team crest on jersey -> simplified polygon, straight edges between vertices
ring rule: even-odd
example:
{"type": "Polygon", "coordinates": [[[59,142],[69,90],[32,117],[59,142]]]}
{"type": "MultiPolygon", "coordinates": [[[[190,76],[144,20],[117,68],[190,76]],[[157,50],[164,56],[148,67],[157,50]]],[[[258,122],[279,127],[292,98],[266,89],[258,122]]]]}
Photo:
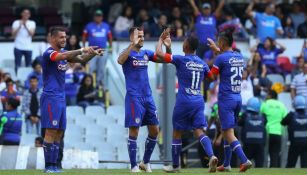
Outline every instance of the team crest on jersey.
{"type": "Polygon", "coordinates": [[[147,55],[145,53],[144,58],[144,60],[147,61],[149,60],[147,55]]]}
{"type": "Polygon", "coordinates": [[[140,122],[140,118],[136,118],[135,121],[138,125],[140,122]]]}
{"type": "Polygon", "coordinates": [[[144,60],[139,60],[135,57],[132,57],[133,59],[132,63],[134,67],[147,66],[148,66],[148,56],[146,61],[145,57],[144,55],[144,60]]]}
{"type": "Polygon", "coordinates": [[[52,122],[53,126],[55,126],[59,123],[58,122],[57,120],[53,120],[52,122]]]}

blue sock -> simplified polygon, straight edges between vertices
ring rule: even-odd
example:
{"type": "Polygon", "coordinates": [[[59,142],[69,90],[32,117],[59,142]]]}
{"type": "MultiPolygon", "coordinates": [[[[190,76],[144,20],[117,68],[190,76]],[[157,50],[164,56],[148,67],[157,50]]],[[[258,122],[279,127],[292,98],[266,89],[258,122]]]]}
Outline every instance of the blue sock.
{"type": "Polygon", "coordinates": [[[234,141],[230,144],[232,151],[234,151],[239,158],[241,162],[241,164],[244,163],[246,163],[247,159],[248,160],[245,154],[244,153],[239,141],[237,140],[235,141],[234,141]]]}
{"type": "Polygon", "coordinates": [[[212,145],[210,140],[207,136],[203,135],[202,134],[199,138],[199,142],[200,142],[202,146],[209,158],[210,158],[214,155],[213,152],[212,145]]]}
{"type": "Polygon", "coordinates": [[[48,143],[44,141],[43,144],[44,155],[45,161],[45,168],[49,167],[54,165],[52,161],[52,157],[54,152],[54,148],[53,143],[48,143]]]}
{"type": "Polygon", "coordinates": [[[53,144],[54,148],[54,152],[53,155],[52,160],[55,165],[57,164],[58,154],[59,156],[59,151],[60,143],[58,142],[54,142],[54,146],[53,144]]]}
{"type": "Polygon", "coordinates": [[[148,136],[145,143],[145,150],[144,154],[143,161],[145,164],[148,163],[149,163],[150,159],[151,156],[157,142],[156,137],[152,137],[148,135],[148,136]]]}
{"type": "Polygon", "coordinates": [[[230,146],[227,141],[224,141],[224,161],[223,166],[226,167],[230,165],[230,163],[232,155],[232,151],[230,146]]]}
{"type": "Polygon", "coordinates": [[[136,143],[137,138],[135,137],[129,136],[128,143],[128,149],[129,155],[131,166],[132,169],[134,167],[137,166],[136,160],[137,146],[137,141],[136,143]]]}
{"type": "Polygon", "coordinates": [[[179,163],[180,157],[182,146],[182,140],[180,139],[174,139],[172,142],[172,155],[173,167],[175,168],[179,167],[179,163]]]}

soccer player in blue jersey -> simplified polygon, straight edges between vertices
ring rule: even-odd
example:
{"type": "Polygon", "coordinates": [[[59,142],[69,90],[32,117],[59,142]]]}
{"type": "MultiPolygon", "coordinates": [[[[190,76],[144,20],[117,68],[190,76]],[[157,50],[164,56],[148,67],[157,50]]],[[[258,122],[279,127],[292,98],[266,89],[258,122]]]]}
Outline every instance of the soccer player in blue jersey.
{"type": "Polygon", "coordinates": [[[129,130],[128,149],[131,166],[131,172],[140,172],[140,169],[146,172],[152,172],[149,162],[150,162],[150,158],[156,144],[159,131],[158,127],[159,123],[156,107],[152,96],[152,92],[149,83],[148,73],[147,70],[149,61],[155,62],[156,56],[153,51],[140,49],[143,47],[144,39],[144,33],[142,29],[134,27],[129,30],[130,39],[131,43],[129,45],[118,57],[118,63],[122,65],[123,70],[126,82],[126,89],[127,91],[125,99],[125,127],[130,129],[129,130]],[[137,139],[139,127],[147,125],[149,133],[148,137],[146,140],[145,151],[143,159],[139,166],[137,166],[136,158],[137,146],[137,139]]]}
{"type": "Polygon", "coordinates": [[[41,106],[41,119],[42,128],[46,128],[43,146],[44,151],[45,163],[45,173],[56,173],[60,172],[59,168],[56,165],[59,149],[59,143],[66,127],[66,113],[65,90],[65,72],[68,68],[68,63],[86,63],[95,56],[104,54],[102,49],[96,49],[96,47],[86,47],[81,49],[69,51],[64,51],[63,49],[66,43],[66,33],[64,28],[60,27],[52,27],[50,33],[51,31],[51,47],[46,50],[43,55],[42,63],[43,75],[43,92],[40,100],[41,106]]]}
{"type": "Polygon", "coordinates": [[[158,62],[171,63],[176,66],[177,74],[179,85],[179,90],[177,96],[172,118],[173,122],[172,160],[173,165],[164,167],[163,170],[167,172],[178,172],[180,169],[179,161],[182,145],[182,132],[187,131],[194,130],[195,137],[198,138],[209,158],[209,172],[216,172],[216,168],[219,160],[214,155],[210,139],[206,136],[203,130],[208,126],[204,115],[204,103],[200,88],[201,83],[204,78],[208,76],[211,77],[209,74],[210,70],[207,64],[200,58],[196,54],[196,50],[198,46],[199,42],[196,37],[190,36],[185,39],[183,45],[183,51],[185,55],[177,55],[165,54],[162,49],[163,43],[170,51],[171,41],[167,29],[160,37],[156,50],[158,62]]]}
{"type": "Polygon", "coordinates": [[[222,128],[222,132],[224,140],[224,161],[223,165],[217,168],[218,171],[231,171],[230,163],[232,152],[233,150],[240,159],[241,163],[240,168],[240,172],[244,172],[252,166],[252,162],[248,160],[243,151],[239,141],[234,134],[234,128],[236,125],[236,118],[240,111],[242,103],[241,94],[240,96],[241,89],[241,85],[242,75],[244,67],[244,62],[243,58],[241,54],[232,50],[233,38],[232,34],[234,30],[233,28],[230,28],[219,34],[218,41],[218,45],[217,47],[212,39],[208,39],[209,45],[212,50],[218,55],[215,60],[213,67],[210,74],[214,79],[219,73],[220,77],[220,81],[218,99],[218,105],[220,121],[222,128]]]}

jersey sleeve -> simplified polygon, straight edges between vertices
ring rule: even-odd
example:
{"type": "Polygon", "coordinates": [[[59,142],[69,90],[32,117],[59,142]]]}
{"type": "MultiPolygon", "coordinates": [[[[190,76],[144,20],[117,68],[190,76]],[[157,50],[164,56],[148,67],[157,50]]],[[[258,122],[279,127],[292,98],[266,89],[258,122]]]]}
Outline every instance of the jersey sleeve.
{"type": "Polygon", "coordinates": [[[205,77],[208,76],[208,75],[210,71],[210,69],[208,65],[206,64],[204,64],[204,75],[205,77]]]}
{"type": "Polygon", "coordinates": [[[252,11],[252,16],[255,20],[259,19],[259,18],[261,15],[261,13],[254,11],[253,13],[252,11]]]}
{"type": "Polygon", "coordinates": [[[60,53],[54,50],[49,50],[44,53],[44,58],[47,58],[51,60],[51,61],[55,61],[56,56],[60,53]]]}
{"type": "Polygon", "coordinates": [[[275,28],[277,30],[284,30],[282,28],[281,21],[277,18],[275,18],[276,25],[275,28]]]}
{"type": "Polygon", "coordinates": [[[12,25],[12,29],[15,30],[19,27],[20,23],[19,20],[15,20],[12,25]]]}
{"type": "Polygon", "coordinates": [[[219,70],[222,68],[222,64],[223,58],[220,54],[219,56],[217,56],[214,62],[213,67],[219,70]]]}
{"type": "Polygon", "coordinates": [[[172,55],[168,54],[171,56],[170,59],[170,63],[174,64],[175,66],[179,66],[181,60],[182,60],[180,55],[172,55]]]}
{"type": "Polygon", "coordinates": [[[155,53],[154,52],[150,50],[146,50],[145,53],[148,57],[149,61],[151,61],[155,62],[155,53]]]}

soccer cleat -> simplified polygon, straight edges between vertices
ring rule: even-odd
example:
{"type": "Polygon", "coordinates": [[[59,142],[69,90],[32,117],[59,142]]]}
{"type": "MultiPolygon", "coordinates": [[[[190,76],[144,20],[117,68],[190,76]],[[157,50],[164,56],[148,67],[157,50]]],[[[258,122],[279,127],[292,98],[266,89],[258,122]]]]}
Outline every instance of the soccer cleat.
{"type": "Polygon", "coordinates": [[[138,166],[134,166],[131,170],[131,173],[137,173],[141,172],[138,166]]]}
{"type": "Polygon", "coordinates": [[[53,166],[55,173],[62,173],[63,171],[59,168],[56,166],[54,168],[53,166]]]}
{"type": "Polygon", "coordinates": [[[146,164],[142,161],[139,165],[139,169],[144,171],[148,173],[151,173],[152,172],[151,167],[149,163],[146,164]]]}
{"type": "Polygon", "coordinates": [[[163,171],[164,171],[168,173],[176,173],[180,171],[180,167],[175,168],[171,165],[167,165],[169,166],[165,166],[163,167],[163,171]]]}
{"type": "Polygon", "coordinates": [[[44,173],[48,173],[49,174],[53,173],[57,173],[54,168],[55,167],[46,167],[44,171],[44,173]]]}
{"type": "Polygon", "coordinates": [[[225,167],[222,165],[218,167],[217,166],[217,171],[220,172],[231,172],[231,166],[230,165],[225,167]]]}
{"type": "Polygon", "coordinates": [[[249,160],[247,160],[247,162],[243,164],[240,165],[240,172],[244,172],[251,168],[252,166],[252,162],[249,160]]]}
{"type": "Polygon", "coordinates": [[[216,172],[218,161],[217,157],[213,156],[212,156],[209,161],[209,172],[216,172]]]}

